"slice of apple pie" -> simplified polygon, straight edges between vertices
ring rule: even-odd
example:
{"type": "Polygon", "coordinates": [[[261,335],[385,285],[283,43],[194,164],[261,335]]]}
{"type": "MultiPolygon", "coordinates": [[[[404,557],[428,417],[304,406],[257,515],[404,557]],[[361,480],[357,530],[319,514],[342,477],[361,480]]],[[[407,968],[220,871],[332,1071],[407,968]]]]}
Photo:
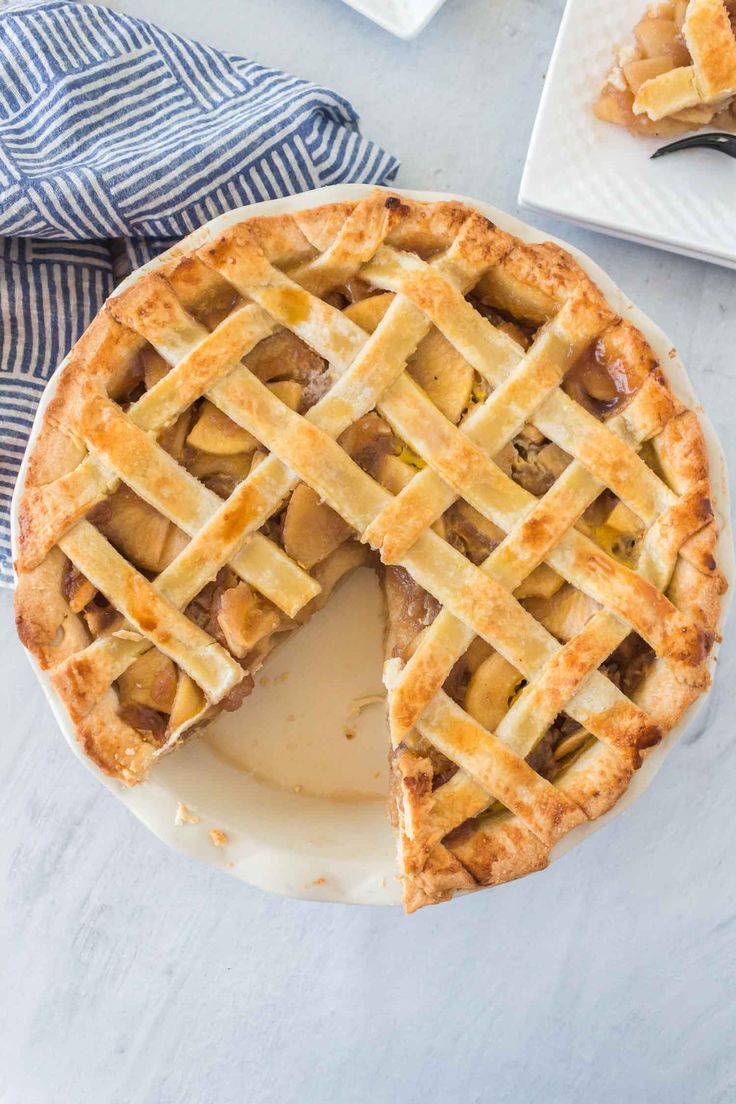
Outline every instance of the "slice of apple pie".
{"type": "Polygon", "coordinates": [[[708,684],[707,662],[724,582],[717,568],[707,460],[697,416],[677,400],[643,335],[616,315],[581,268],[557,245],[526,245],[459,202],[422,203],[380,190],[367,198],[270,217],[243,217],[220,232],[204,228],[108,302],[63,367],[34,446],[19,504],[16,607],[19,636],[49,674],[88,755],[106,772],[132,785],[185,736],[243,701],[269,652],[327,601],[339,580],[362,563],[380,571],[387,610],[386,664],[392,781],[390,801],[408,910],[541,868],[563,833],[613,806],[645,755],[708,684]]]}
{"type": "Polygon", "coordinates": [[[595,106],[596,115],[601,119],[627,127],[634,134],[653,136],[670,136],[707,126],[722,130],[736,130],[736,3],[732,0],[673,0],[650,5],[634,30],[634,41],[620,49],[595,106]]]}

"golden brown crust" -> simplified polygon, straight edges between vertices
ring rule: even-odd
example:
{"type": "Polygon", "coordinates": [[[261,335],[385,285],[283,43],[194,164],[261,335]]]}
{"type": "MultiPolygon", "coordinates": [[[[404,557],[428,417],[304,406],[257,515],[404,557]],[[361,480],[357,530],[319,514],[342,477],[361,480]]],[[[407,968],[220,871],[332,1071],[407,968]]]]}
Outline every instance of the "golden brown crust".
{"type": "Polygon", "coordinates": [[[641,760],[708,684],[708,660],[725,584],[718,567],[706,447],[696,414],[681,406],[643,335],[613,313],[591,280],[565,251],[551,243],[528,246],[457,202],[425,204],[380,192],[368,199],[272,217],[245,219],[210,240],[202,233],[110,300],[67,359],[34,446],[19,507],[16,609],[20,638],[51,676],[87,755],[108,773],[132,785],[176,739],[150,740],[119,716],[116,680],[153,642],[200,686],[206,699],[196,724],[210,717],[229,689],[243,689],[244,673],[218,641],[191,626],[180,612],[225,565],[282,610],[292,628],[323,602],[333,583],[329,570],[308,572],[260,531],[301,480],[384,560],[388,617],[393,807],[407,910],[544,868],[553,844],[571,828],[608,810],[625,790],[641,760]],[[202,395],[270,451],[224,505],[156,443],[156,436],[202,395]],[[155,581],[119,562],[84,516],[122,481],[192,540],[155,581]],[[337,382],[306,416],[287,407],[241,361],[279,326],[294,333],[331,366],[337,382]],[[469,646],[479,637],[522,674],[528,686],[490,730],[442,690],[469,646]],[[486,390],[459,422],[445,417],[404,368],[434,325],[486,390]],[[419,458],[417,474],[397,493],[388,490],[336,443],[345,430],[373,409],[419,458]],[[585,596],[597,612],[570,637],[557,638],[513,595],[541,564],[585,596]],[[606,487],[644,529],[636,570],[584,533],[578,521],[606,487]],[[85,623],[63,595],[67,556],[128,620],[121,634],[91,642],[85,623]],[[529,491],[498,459],[525,426],[564,459],[547,494],[529,491]],[[446,512],[459,500],[505,537],[480,565],[439,535],[446,512]],[[600,668],[633,628],[657,656],[631,701],[600,668]],[[582,725],[590,741],[549,777],[527,761],[562,711],[582,725]],[[394,295],[379,325],[370,335],[328,301],[353,279],[394,295]],[[615,367],[614,411],[583,405],[568,393],[569,370],[586,359],[615,367]],[[130,394],[149,343],[171,369],[124,412],[114,399],[130,394]],[[503,326],[507,313],[531,344],[528,353],[503,326]]]}
{"type": "Polygon", "coordinates": [[[627,788],[638,762],[633,764],[613,749],[599,742],[587,748],[557,777],[555,784],[583,809],[588,819],[594,819],[602,815],[612,807],[627,788]]]}
{"type": "Polygon", "coordinates": [[[545,868],[548,864],[548,848],[516,818],[509,814],[501,814],[480,822],[476,825],[465,825],[446,838],[446,846],[472,875],[478,886],[492,886],[510,881],[545,868]]]}
{"type": "Polygon", "coordinates": [[[62,580],[67,561],[60,549],[54,547],[42,562],[30,571],[19,574],[15,595],[16,627],[22,643],[36,658],[44,670],[54,667],[89,643],[90,637],[82,619],[72,612],[62,590],[62,580]]]}
{"type": "Polygon", "coordinates": [[[724,0],[690,0],[684,27],[685,36],[696,71],[696,82],[705,100],[732,95],[736,89],[736,39],[724,0]]]}
{"type": "Polygon", "coordinates": [[[117,695],[113,690],[109,690],[90,712],[77,722],[77,733],[80,745],[87,756],[105,773],[118,779],[126,785],[134,785],[145,777],[155,758],[156,747],[120,718],[117,711],[118,702],[117,695]]]}

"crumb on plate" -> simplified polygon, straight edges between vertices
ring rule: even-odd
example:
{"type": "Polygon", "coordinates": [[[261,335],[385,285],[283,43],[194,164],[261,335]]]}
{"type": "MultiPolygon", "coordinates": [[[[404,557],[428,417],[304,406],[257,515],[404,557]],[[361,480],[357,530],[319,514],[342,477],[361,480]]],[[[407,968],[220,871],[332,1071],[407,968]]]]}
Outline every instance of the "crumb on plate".
{"type": "Polygon", "coordinates": [[[183,803],[179,801],[177,808],[175,818],[175,825],[180,826],[186,823],[191,824],[199,824],[200,818],[183,803]]]}

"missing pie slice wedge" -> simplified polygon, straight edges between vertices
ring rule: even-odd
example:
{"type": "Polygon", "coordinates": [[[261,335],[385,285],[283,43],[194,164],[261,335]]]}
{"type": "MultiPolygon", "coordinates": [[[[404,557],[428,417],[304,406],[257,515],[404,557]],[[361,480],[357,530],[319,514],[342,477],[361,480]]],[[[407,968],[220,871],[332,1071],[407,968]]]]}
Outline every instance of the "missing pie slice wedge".
{"type": "Polygon", "coordinates": [[[674,0],[650,5],[635,28],[632,41],[620,48],[595,105],[595,113],[600,119],[627,127],[635,135],[670,136],[707,126],[720,130],[736,130],[736,4],[731,0],[674,0]]]}
{"type": "Polygon", "coordinates": [[[326,603],[345,574],[365,563],[379,571],[385,597],[391,813],[407,910],[539,870],[565,832],[613,806],[647,753],[709,683],[707,664],[724,584],[718,565],[706,452],[697,416],[677,400],[643,335],[617,315],[573,258],[551,243],[527,245],[458,202],[422,203],[379,190],[369,198],[270,217],[251,217],[183,246],[109,300],[65,363],[32,451],[18,511],[16,612],[19,636],[50,676],[87,754],[101,769],[130,786],[142,780],[161,756],[248,695],[271,650],[326,603]]]}

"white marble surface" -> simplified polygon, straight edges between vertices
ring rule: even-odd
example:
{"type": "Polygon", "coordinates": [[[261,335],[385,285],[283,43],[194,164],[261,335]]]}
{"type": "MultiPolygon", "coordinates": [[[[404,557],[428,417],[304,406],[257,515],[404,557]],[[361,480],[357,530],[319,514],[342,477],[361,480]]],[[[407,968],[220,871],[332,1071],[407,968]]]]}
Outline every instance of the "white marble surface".
{"type": "MultiPolygon", "coordinates": [[[[736,676],[734,648],[725,647],[706,723],[671,755],[643,802],[545,874],[406,918],[394,911],[301,903],[269,897],[163,849],[72,757],[58,733],[12,630],[10,597],[3,593],[2,685],[5,723],[0,749],[3,825],[0,849],[5,877],[0,988],[0,1099],[11,1104],[195,1104],[468,1101],[723,1104],[736,1099],[733,980],[736,963],[736,867],[732,842],[736,762],[729,692],[736,676]]],[[[119,6],[180,32],[332,85],[352,100],[362,113],[365,131],[404,159],[399,183],[475,194],[513,212],[525,148],[563,0],[450,0],[427,30],[411,45],[394,40],[336,0],[226,0],[123,0],[119,6]]],[[[581,245],[671,334],[718,429],[733,469],[736,375],[734,273],[537,219],[537,223],[581,245]]]]}

